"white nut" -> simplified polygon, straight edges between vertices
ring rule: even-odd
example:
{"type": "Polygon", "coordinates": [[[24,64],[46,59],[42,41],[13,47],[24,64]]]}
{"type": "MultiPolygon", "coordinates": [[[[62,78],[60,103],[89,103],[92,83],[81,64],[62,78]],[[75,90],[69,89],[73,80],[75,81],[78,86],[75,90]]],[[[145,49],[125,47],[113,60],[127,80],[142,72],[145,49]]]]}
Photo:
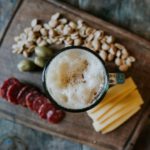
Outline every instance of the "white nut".
{"type": "Polygon", "coordinates": [[[106,42],[109,44],[113,43],[115,39],[114,37],[110,35],[111,36],[106,36],[106,42]]]}
{"type": "Polygon", "coordinates": [[[129,67],[131,67],[132,63],[129,57],[125,60],[125,64],[129,67]]]}
{"type": "Polygon", "coordinates": [[[50,20],[48,23],[51,28],[55,28],[58,24],[58,21],[56,20],[50,20]]]}
{"type": "Polygon", "coordinates": [[[120,71],[124,71],[123,72],[128,70],[128,66],[125,64],[121,65],[120,64],[119,69],[120,71]]]}
{"type": "Polygon", "coordinates": [[[119,57],[121,56],[121,51],[119,49],[116,53],[116,56],[119,57]]]}
{"type": "Polygon", "coordinates": [[[89,34],[93,33],[93,31],[94,29],[90,27],[87,27],[85,32],[86,34],[87,35],[91,35],[89,34]]]}
{"type": "Polygon", "coordinates": [[[103,50],[102,49],[99,53],[100,56],[105,62],[107,58],[107,52],[103,50]]]}
{"type": "Polygon", "coordinates": [[[48,38],[47,34],[45,37],[44,35],[42,36],[43,40],[47,40],[48,38]]]}
{"type": "Polygon", "coordinates": [[[58,13],[55,13],[55,14],[51,16],[51,20],[56,20],[60,17],[60,13],[56,12],[58,13]]]}
{"type": "Polygon", "coordinates": [[[60,34],[64,33],[63,32],[64,26],[65,25],[61,24],[59,25],[54,29],[60,34]]]}
{"type": "Polygon", "coordinates": [[[68,36],[64,42],[66,46],[67,45],[70,46],[68,45],[73,45],[73,40],[69,37],[68,36]]]}
{"type": "Polygon", "coordinates": [[[36,38],[34,33],[32,32],[34,31],[30,31],[28,34],[27,42],[28,41],[30,42],[35,41],[36,38]]]}
{"type": "Polygon", "coordinates": [[[77,27],[76,23],[72,21],[68,23],[70,24],[69,25],[72,29],[76,29],[77,27]]]}
{"type": "Polygon", "coordinates": [[[38,21],[37,19],[33,19],[31,22],[31,27],[35,27],[37,25],[38,21]]]}
{"type": "Polygon", "coordinates": [[[116,55],[116,47],[113,46],[115,45],[111,45],[110,50],[109,48],[109,53],[113,54],[111,55],[116,55]]]}
{"type": "Polygon", "coordinates": [[[23,56],[25,57],[29,57],[29,53],[27,51],[23,51],[23,56]]]}
{"type": "Polygon", "coordinates": [[[104,32],[100,30],[97,30],[94,34],[94,38],[98,39],[102,39],[102,38],[104,34],[104,32]]]}
{"type": "Polygon", "coordinates": [[[67,19],[65,18],[61,18],[63,19],[59,19],[59,22],[62,24],[66,24],[67,23],[67,19]]]}
{"type": "Polygon", "coordinates": [[[79,33],[77,32],[75,32],[71,34],[71,39],[75,40],[75,39],[79,38],[79,33]]]}
{"type": "Polygon", "coordinates": [[[102,49],[107,51],[107,49],[108,51],[110,47],[109,46],[107,43],[103,43],[102,45],[102,49]]]}
{"type": "Polygon", "coordinates": [[[123,54],[128,54],[127,49],[123,48],[122,51],[123,54]]]}
{"type": "Polygon", "coordinates": [[[131,62],[135,62],[136,60],[133,56],[129,56],[129,58],[131,62]]]}
{"type": "Polygon", "coordinates": [[[80,38],[78,38],[74,40],[74,45],[76,46],[80,46],[82,43],[82,39],[80,38]]]}
{"type": "Polygon", "coordinates": [[[40,31],[41,35],[46,36],[48,34],[46,29],[45,28],[41,28],[40,31]]]}
{"type": "Polygon", "coordinates": [[[102,39],[100,39],[101,44],[102,43],[106,43],[106,37],[104,35],[102,39]]]}
{"type": "Polygon", "coordinates": [[[109,55],[108,53],[108,61],[112,61],[114,59],[114,55],[110,53],[109,55]]]}
{"type": "Polygon", "coordinates": [[[43,25],[45,29],[49,30],[50,28],[49,24],[46,23],[43,25]]]}
{"type": "Polygon", "coordinates": [[[92,42],[92,46],[94,50],[95,51],[99,50],[100,46],[100,44],[99,40],[94,39],[92,42]]]}
{"type": "Polygon", "coordinates": [[[46,40],[48,44],[52,44],[53,43],[51,39],[48,39],[46,40]]]}
{"type": "Polygon", "coordinates": [[[33,27],[33,31],[35,32],[39,32],[42,27],[41,25],[37,25],[33,27]]]}
{"type": "Polygon", "coordinates": [[[39,44],[38,42],[38,46],[46,46],[47,44],[48,43],[44,40],[42,40],[39,44]]]}
{"type": "Polygon", "coordinates": [[[50,29],[48,35],[49,33],[49,37],[54,37],[58,34],[54,31],[56,30],[50,29]]]}
{"type": "Polygon", "coordinates": [[[121,59],[126,59],[128,56],[128,54],[122,54],[121,59]]]}
{"type": "Polygon", "coordinates": [[[125,49],[125,47],[121,44],[117,43],[113,44],[115,45],[115,47],[121,50],[125,49]]]}
{"type": "Polygon", "coordinates": [[[37,45],[38,44],[42,41],[42,38],[40,36],[36,41],[37,45]]]}
{"type": "Polygon", "coordinates": [[[84,38],[87,37],[86,33],[86,29],[87,27],[86,26],[82,26],[79,31],[79,35],[84,38]]]}
{"type": "Polygon", "coordinates": [[[57,42],[55,43],[58,44],[62,44],[65,38],[63,37],[59,37],[57,42]]]}
{"type": "Polygon", "coordinates": [[[84,25],[83,20],[77,20],[77,28],[80,29],[83,25],[83,23],[84,25]]]}
{"type": "Polygon", "coordinates": [[[71,33],[72,32],[72,28],[68,25],[65,25],[63,31],[63,35],[67,35],[71,33]]]}
{"type": "Polygon", "coordinates": [[[115,60],[115,64],[118,66],[122,65],[122,60],[120,58],[116,58],[115,60]]]}
{"type": "Polygon", "coordinates": [[[34,46],[34,43],[32,42],[28,42],[25,44],[26,48],[29,48],[34,46]]]}
{"type": "Polygon", "coordinates": [[[56,44],[57,41],[58,43],[58,37],[53,37],[55,38],[51,38],[52,43],[56,44]]]}
{"type": "Polygon", "coordinates": [[[91,34],[86,38],[86,42],[91,42],[93,40],[94,36],[95,35],[91,34]]]}

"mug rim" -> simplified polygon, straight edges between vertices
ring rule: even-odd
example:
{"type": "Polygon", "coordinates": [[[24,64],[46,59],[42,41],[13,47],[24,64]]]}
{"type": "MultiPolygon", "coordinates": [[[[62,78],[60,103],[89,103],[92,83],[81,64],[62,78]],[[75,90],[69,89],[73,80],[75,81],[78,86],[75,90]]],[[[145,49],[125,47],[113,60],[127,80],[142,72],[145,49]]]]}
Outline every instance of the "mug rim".
{"type": "Polygon", "coordinates": [[[101,57],[95,52],[90,49],[86,47],[80,46],[67,46],[69,47],[65,47],[61,49],[57,52],[49,59],[44,68],[42,74],[42,84],[47,95],[49,99],[49,101],[51,101],[53,103],[59,108],[66,111],[71,112],[82,112],[87,111],[91,109],[97,105],[97,104],[101,102],[106,94],[109,87],[109,74],[108,72],[105,64],[101,57]],[[79,49],[84,50],[89,52],[98,58],[101,62],[105,71],[105,81],[104,85],[102,89],[103,90],[99,92],[99,94],[95,97],[93,101],[95,101],[92,104],[86,107],[77,109],[68,108],[61,105],[56,102],[56,101],[51,95],[47,89],[46,82],[46,75],[47,69],[53,59],[58,55],[63,52],[67,50],[71,50],[72,49],[79,49]]]}

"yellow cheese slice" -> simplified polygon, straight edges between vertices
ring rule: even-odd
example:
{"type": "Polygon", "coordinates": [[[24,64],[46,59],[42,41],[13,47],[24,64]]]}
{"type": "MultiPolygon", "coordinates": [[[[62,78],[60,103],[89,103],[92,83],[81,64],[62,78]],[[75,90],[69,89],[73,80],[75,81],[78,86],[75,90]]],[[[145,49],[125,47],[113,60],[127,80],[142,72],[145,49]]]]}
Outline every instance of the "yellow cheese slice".
{"type": "MultiPolygon", "coordinates": [[[[124,93],[123,95],[115,99],[114,100],[114,101],[108,103],[103,106],[104,107],[98,108],[100,109],[95,112],[89,114],[88,112],[88,114],[94,122],[95,121],[96,121],[100,118],[104,116],[108,111],[116,105],[124,98],[124,93]]],[[[131,90],[129,94],[132,92],[131,90]]]]}
{"type": "Polygon", "coordinates": [[[127,78],[124,84],[119,84],[114,86],[109,89],[105,97],[102,102],[100,102],[97,106],[92,109],[86,112],[90,115],[88,116],[92,116],[90,114],[95,112],[101,108],[105,105],[109,103],[109,102],[114,100],[115,99],[119,97],[123,97],[122,98],[126,96],[130,93],[135,89],[136,89],[136,85],[132,79],[130,76],[128,79],[127,78]]]}
{"type": "Polygon", "coordinates": [[[122,110],[118,113],[114,114],[112,117],[105,121],[101,123],[100,123],[97,121],[93,122],[93,125],[96,131],[98,132],[105,128],[107,126],[121,117],[130,111],[134,109],[140,105],[140,104],[137,103],[136,105],[131,105],[127,108],[122,110]]]}
{"type": "MultiPolygon", "coordinates": [[[[97,118],[98,122],[100,123],[106,120],[107,119],[108,119],[114,115],[115,113],[119,113],[119,111],[122,111],[120,110],[125,109],[131,105],[139,105],[143,104],[143,102],[142,98],[139,93],[138,90],[134,90],[134,91],[123,99],[117,104],[113,107],[101,117],[101,116],[97,118]]],[[[98,110],[101,111],[101,110],[102,109],[98,110]]],[[[107,105],[109,105],[108,103],[107,105]]]]}
{"type": "Polygon", "coordinates": [[[135,107],[135,108],[127,113],[128,114],[123,115],[123,116],[112,123],[104,128],[103,130],[102,128],[102,134],[105,134],[114,130],[124,123],[137,112],[140,110],[140,107],[135,107]]]}

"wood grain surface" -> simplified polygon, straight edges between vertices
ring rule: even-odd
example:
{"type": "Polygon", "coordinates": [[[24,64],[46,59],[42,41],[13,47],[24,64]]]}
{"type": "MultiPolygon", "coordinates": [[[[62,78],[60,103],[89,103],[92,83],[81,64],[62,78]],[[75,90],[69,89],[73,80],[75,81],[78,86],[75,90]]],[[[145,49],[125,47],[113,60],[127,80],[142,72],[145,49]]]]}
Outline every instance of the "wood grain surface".
{"type": "MultiPolygon", "coordinates": [[[[150,85],[146,83],[149,81],[150,61],[150,54],[148,50],[150,47],[150,43],[145,40],[134,35],[126,31],[113,26],[97,18],[82,12],[69,8],[64,5],[60,5],[54,2],[45,2],[41,0],[33,1],[35,0],[25,0],[16,15],[6,35],[1,47],[0,54],[0,68],[2,68],[0,76],[0,80],[1,82],[5,79],[10,76],[15,76],[22,80],[30,82],[37,85],[37,86],[42,87],[41,82],[41,72],[29,73],[21,73],[17,71],[16,65],[22,58],[22,56],[17,56],[11,53],[11,46],[13,43],[13,37],[22,31],[25,27],[29,26],[30,22],[33,18],[37,18],[41,19],[48,20],[52,14],[58,11],[64,14],[67,18],[75,20],[81,18],[87,22],[90,25],[96,28],[102,29],[108,33],[114,35],[118,41],[124,44],[129,50],[131,54],[135,56],[138,60],[132,68],[127,74],[133,77],[138,86],[140,92],[144,98],[145,104],[140,112],[129,120],[128,122],[110,134],[104,135],[95,132],[92,127],[91,122],[88,116],[84,113],[77,114],[67,113],[67,116],[63,122],[57,125],[52,125],[38,118],[37,114],[32,113],[28,110],[17,106],[13,106],[3,101],[0,102],[0,114],[1,116],[11,120],[15,120],[17,122],[38,130],[70,139],[93,146],[98,149],[100,148],[106,150],[112,149],[121,150],[126,148],[130,149],[135,142],[143,126],[143,123],[146,119],[149,113],[147,108],[150,101],[149,97],[149,93],[150,85]]],[[[108,68],[117,71],[117,68],[108,68]]]]}

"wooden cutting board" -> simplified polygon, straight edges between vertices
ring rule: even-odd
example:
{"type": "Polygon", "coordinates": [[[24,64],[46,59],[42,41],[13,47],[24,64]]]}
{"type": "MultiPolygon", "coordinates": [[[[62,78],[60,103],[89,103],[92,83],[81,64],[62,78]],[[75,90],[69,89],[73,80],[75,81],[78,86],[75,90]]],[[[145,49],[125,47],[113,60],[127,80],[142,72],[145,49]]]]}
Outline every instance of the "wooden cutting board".
{"type": "MultiPolygon", "coordinates": [[[[110,34],[114,35],[118,41],[125,45],[132,55],[136,57],[137,60],[133,67],[128,71],[127,76],[132,76],[136,83],[145,103],[140,112],[130,119],[123,125],[114,131],[108,134],[104,135],[95,132],[92,126],[92,122],[86,113],[67,113],[66,117],[61,123],[56,125],[50,124],[45,121],[40,119],[37,115],[30,111],[19,106],[15,106],[4,101],[0,100],[0,116],[17,122],[32,128],[51,134],[56,135],[82,143],[87,144],[101,150],[119,150],[128,149],[128,150],[132,148],[136,140],[144,125],[144,123],[148,116],[149,112],[150,96],[149,92],[150,88],[149,79],[150,81],[150,42],[143,39],[124,30],[114,26],[97,18],[86,13],[65,5],[52,1],[47,2],[42,0],[27,0],[22,3],[11,24],[7,32],[3,42],[0,48],[0,66],[1,70],[0,77],[0,82],[1,82],[8,77],[14,76],[22,80],[30,82],[42,88],[41,79],[41,72],[25,73],[20,73],[17,69],[16,65],[23,57],[11,53],[11,46],[14,42],[12,38],[22,32],[24,28],[30,26],[30,21],[34,18],[38,18],[44,20],[49,20],[51,15],[56,12],[60,12],[69,19],[73,20],[82,19],[88,24],[94,28],[101,29],[105,31],[110,34]]],[[[115,72],[118,69],[114,67],[112,68],[108,68],[115,72]]]]}

